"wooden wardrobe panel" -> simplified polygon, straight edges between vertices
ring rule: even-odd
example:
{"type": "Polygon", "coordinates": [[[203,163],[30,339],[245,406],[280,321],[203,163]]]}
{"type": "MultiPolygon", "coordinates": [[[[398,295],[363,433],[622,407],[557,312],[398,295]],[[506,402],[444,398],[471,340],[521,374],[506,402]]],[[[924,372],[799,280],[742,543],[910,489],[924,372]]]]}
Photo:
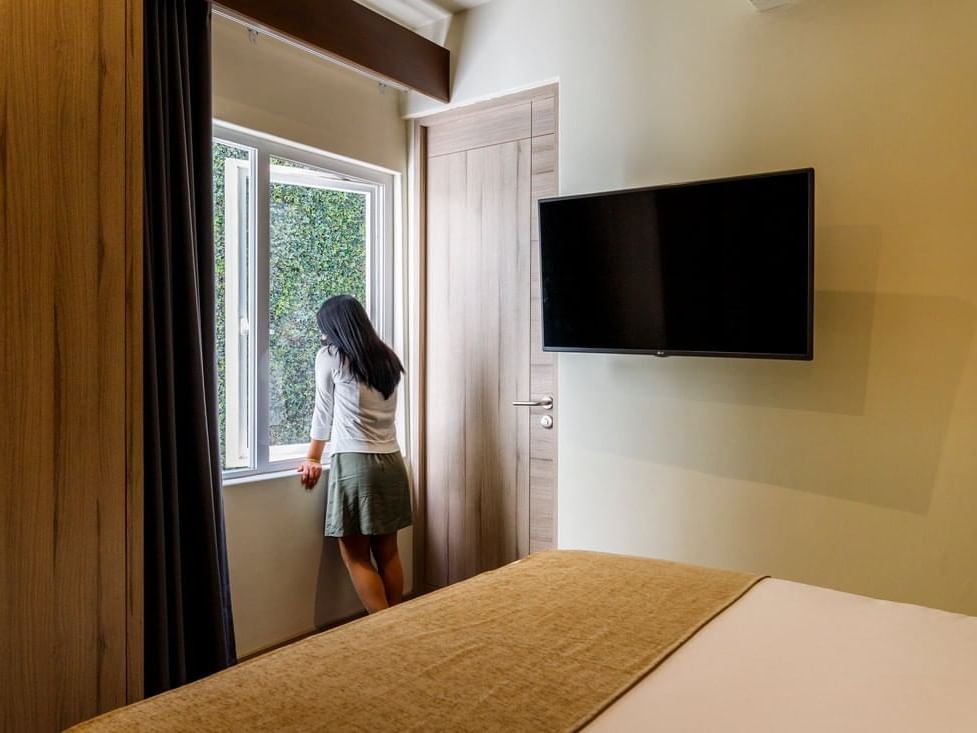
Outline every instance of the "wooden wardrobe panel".
{"type": "Polygon", "coordinates": [[[535,552],[553,548],[555,540],[555,504],[556,468],[555,461],[533,457],[531,461],[531,476],[533,484],[533,491],[531,499],[530,524],[530,551],[535,552]]]}
{"type": "Polygon", "coordinates": [[[485,110],[475,115],[464,116],[433,125],[428,128],[428,155],[432,157],[482,147],[529,138],[532,133],[532,106],[529,101],[517,104],[485,110]]]}
{"type": "Polygon", "coordinates": [[[465,337],[464,341],[467,406],[465,413],[466,489],[461,534],[453,533],[454,547],[463,547],[460,574],[452,576],[452,581],[469,577],[484,570],[500,566],[495,535],[502,522],[499,507],[504,486],[499,458],[501,452],[495,428],[499,420],[499,349],[502,318],[499,285],[498,227],[505,225],[496,218],[506,215],[501,185],[504,150],[507,146],[500,145],[466,152],[468,167],[467,237],[452,243],[456,253],[464,258],[463,276],[467,294],[464,304],[465,337]]]}
{"type": "MultiPolygon", "coordinates": [[[[537,136],[532,139],[533,175],[538,177],[542,174],[551,173],[556,170],[556,134],[546,134],[548,135],[537,136]]],[[[552,192],[543,193],[537,192],[537,195],[556,195],[555,186],[552,186],[552,192]]]]}
{"type": "MultiPolygon", "coordinates": [[[[558,195],[558,167],[555,98],[551,98],[543,104],[534,101],[534,131],[545,130],[549,133],[535,136],[532,141],[533,173],[532,181],[531,258],[530,319],[531,343],[531,393],[535,396],[558,394],[557,360],[554,353],[542,351],[541,293],[540,289],[538,199],[558,195]]],[[[557,455],[559,423],[559,398],[550,414],[554,419],[554,428],[544,429],[539,422],[542,411],[534,409],[530,449],[532,468],[532,493],[530,505],[530,547],[532,552],[556,547],[557,455]]]]}
{"type": "Polygon", "coordinates": [[[144,627],[143,578],[144,552],[143,510],[144,484],[143,421],[143,179],[143,2],[128,0],[126,4],[127,23],[126,36],[126,203],[126,324],[125,328],[126,348],[126,542],[127,573],[126,604],[127,618],[126,663],[128,704],[144,697],[144,627]]]}
{"type": "Polygon", "coordinates": [[[427,451],[428,583],[434,586],[456,581],[515,560],[529,548],[529,414],[510,404],[530,389],[529,270],[529,208],[531,204],[531,147],[528,139],[430,158],[428,170],[428,246],[427,451]]]}
{"type": "Polygon", "coordinates": [[[5,115],[0,141],[0,307],[4,316],[0,354],[0,451],[5,461],[0,507],[0,588],[0,655],[2,666],[0,728],[13,731],[55,731],[127,701],[127,467],[127,349],[127,278],[139,276],[127,269],[128,246],[139,247],[127,187],[142,175],[142,159],[130,159],[129,127],[138,123],[126,101],[140,91],[129,86],[127,59],[141,59],[141,29],[131,25],[130,3],[10,1],[0,5],[0,99],[5,115]]]}
{"type": "Polygon", "coordinates": [[[550,95],[521,94],[494,105],[478,105],[472,110],[455,110],[423,121],[428,143],[426,304],[426,431],[425,435],[427,519],[425,534],[428,586],[438,587],[499,566],[554,543],[556,431],[542,427],[541,418],[557,412],[512,405],[514,401],[556,394],[556,371],[552,355],[541,352],[537,244],[534,233],[536,200],[556,188],[555,97],[550,95]],[[534,138],[537,127],[548,131],[534,138]]]}
{"type": "MultiPolygon", "coordinates": [[[[534,256],[532,263],[532,298],[534,302],[538,301],[540,280],[538,268],[539,240],[538,207],[539,199],[558,195],[558,186],[556,145],[556,136],[551,134],[532,139],[532,149],[533,163],[531,193],[531,236],[533,244],[532,249],[534,256]]],[[[538,313],[538,309],[534,308],[534,313],[538,313]]]]}
{"type": "Polygon", "coordinates": [[[503,360],[515,374],[515,379],[507,379],[505,383],[512,385],[510,393],[504,396],[504,404],[512,422],[502,427],[509,437],[515,457],[515,504],[510,511],[507,507],[507,516],[514,516],[515,552],[510,561],[528,555],[530,540],[530,465],[531,451],[527,450],[526,436],[529,432],[532,419],[528,410],[512,410],[511,400],[531,393],[532,376],[531,371],[531,330],[529,324],[531,299],[526,297],[527,289],[531,289],[531,217],[532,141],[519,141],[519,153],[517,183],[517,228],[514,251],[508,261],[515,270],[505,282],[518,284],[510,292],[503,292],[502,302],[514,302],[513,327],[508,332],[510,340],[502,344],[502,353],[515,354],[515,360],[503,360]]]}
{"type": "Polygon", "coordinates": [[[427,170],[427,282],[436,284],[427,291],[426,393],[425,432],[427,439],[426,478],[426,583],[437,588],[448,583],[449,516],[460,514],[458,492],[465,483],[464,438],[465,390],[461,354],[447,345],[461,338],[463,325],[459,316],[464,306],[464,283],[456,273],[462,261],[452,250],[451,243],[462,238],[465,231],[464,205],[467,198],[466,153],[462,153],[430,159],[427,170]]]}
{"type": "Polygon", "coordinates": [[[535,137],[557,132],[556,131],[556,103],[555,96],[534,97],[532,104],[533,125],[532,134],[535,137]]]}
{"type": "Polygon", "coordinates": [[[511,403],[529,389],[528,284],[530,149],[528,140],[475,149],[468,152],[468,216],[473,229],[465,242],[455,242],[456,247],[463,246],[470,264],[466,280],[470,297],[466,298],[466,369],[469,406],[466,412],[467,489],[475,494],[466,497],[466,531],[478,533],[479,545],[471,548],[478,558],[475,572],[495,568],[517,559],[519,550],[517,508],[521,497],[524,504],[529,480],[527,443],[529,425],[528,411],[514,409],[511,403]]]}

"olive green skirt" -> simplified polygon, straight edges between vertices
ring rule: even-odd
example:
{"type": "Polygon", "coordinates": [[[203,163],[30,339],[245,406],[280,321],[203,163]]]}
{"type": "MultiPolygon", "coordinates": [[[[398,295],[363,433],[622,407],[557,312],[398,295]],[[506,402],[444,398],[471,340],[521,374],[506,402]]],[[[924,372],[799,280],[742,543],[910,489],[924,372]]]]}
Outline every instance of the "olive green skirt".
{"type": "Polygon", "coordinates": [[[396,452],[384,454],[362,453],[339,453],[332,456],[327,485],[327,502],[325,516],[325,536],[338,537],[353,535],[380,535],[393,533],[412,524],[411,498],[407,473],[401,453],[396,452]]]}

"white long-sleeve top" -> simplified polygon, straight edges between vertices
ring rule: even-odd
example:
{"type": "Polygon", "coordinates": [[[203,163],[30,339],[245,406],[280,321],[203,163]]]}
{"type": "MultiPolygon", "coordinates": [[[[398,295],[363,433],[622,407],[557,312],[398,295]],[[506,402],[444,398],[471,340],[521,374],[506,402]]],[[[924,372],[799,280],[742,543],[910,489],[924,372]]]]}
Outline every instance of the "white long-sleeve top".
{"type": "Polygon", "coordinates": [[[317,354],[315,366],[316,390],[315,406],[310,436],[314,440],[327,441],[330,455],[343,452],[364,453],[393,453],[399,450],[396,436],[395,415],[397,399],[396,390],[387,398],[371,387],[358,382],[336,353],[328,347],[323,347],[317,354]]]}

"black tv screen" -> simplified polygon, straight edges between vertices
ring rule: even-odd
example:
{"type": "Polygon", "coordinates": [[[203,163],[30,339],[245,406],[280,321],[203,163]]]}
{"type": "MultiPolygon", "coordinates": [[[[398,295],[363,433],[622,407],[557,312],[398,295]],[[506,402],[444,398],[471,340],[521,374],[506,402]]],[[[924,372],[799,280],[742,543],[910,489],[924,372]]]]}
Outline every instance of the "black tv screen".
{"type": "Polygon", "coordinates": [[[813,168],[725,179],[540,200],[539,207],[543,350],[670,355],[697,355],[797,359],[813,359],[813,168]]]}

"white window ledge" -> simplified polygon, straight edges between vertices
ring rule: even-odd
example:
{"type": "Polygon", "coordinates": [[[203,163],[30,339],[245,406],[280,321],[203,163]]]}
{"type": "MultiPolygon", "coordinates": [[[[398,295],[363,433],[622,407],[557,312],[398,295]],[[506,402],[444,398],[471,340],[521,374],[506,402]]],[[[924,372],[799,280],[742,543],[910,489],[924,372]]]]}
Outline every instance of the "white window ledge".
{"type": "MultiPolygon", "coordinates": [[[[290,468],[285,470],[225,478],[222,482],[223,487],[230,487],[288,478],[294,478],[298,483],[299,477],[295,468],[290,468]]],[[[327,472],[329,468],[328,464],[323,464],[323,473],[327,472]]],[[[324,480],[324,475],[320,480],[324,480]]]]}

